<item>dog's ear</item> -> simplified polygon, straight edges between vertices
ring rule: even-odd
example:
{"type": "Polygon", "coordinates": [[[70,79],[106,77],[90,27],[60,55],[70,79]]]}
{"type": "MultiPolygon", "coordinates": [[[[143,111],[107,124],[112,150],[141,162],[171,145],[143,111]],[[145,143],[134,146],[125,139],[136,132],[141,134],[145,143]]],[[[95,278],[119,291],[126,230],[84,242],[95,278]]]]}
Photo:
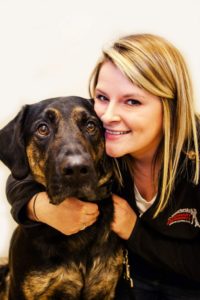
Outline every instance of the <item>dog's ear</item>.
{"type": "Polygon", "coordinates": [[[5,127],[0,130],[0,160],[10,169],[13,176],[17,179],[23,179],[28,175],[29,169],[26,153],[24,137],[23,133],[25,124],[25,118],[29,105],[25,105],[13,120],[8,123],[5,127]]]}
{"type": "Polygon", "coordinates": [[[94,99],[90,98],[89,100],[88,98],[88,102],[93,106],[94,106],[94,99]]]}

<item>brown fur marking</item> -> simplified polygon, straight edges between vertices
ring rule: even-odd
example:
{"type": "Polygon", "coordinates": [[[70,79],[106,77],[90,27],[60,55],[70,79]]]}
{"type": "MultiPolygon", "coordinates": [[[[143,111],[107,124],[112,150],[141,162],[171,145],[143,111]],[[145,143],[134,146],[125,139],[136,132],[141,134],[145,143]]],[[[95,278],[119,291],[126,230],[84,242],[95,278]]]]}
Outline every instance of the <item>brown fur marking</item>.
{"type": "Polygon", "coordinates": [[[83,279],[81,273],[79,269],[76,264],[71,264],[69,268],[61,267],[53,271],[43,272],[33,272],[28,275],[25,280],[23,284],[23,290],[26,297],[30,300],[36,300],[34,299],[43,300],[47,300],[54,295],[55,290],[59,290],[59,288],[68,295],[79,298],[80,291],[83,286],[83,279]]]}

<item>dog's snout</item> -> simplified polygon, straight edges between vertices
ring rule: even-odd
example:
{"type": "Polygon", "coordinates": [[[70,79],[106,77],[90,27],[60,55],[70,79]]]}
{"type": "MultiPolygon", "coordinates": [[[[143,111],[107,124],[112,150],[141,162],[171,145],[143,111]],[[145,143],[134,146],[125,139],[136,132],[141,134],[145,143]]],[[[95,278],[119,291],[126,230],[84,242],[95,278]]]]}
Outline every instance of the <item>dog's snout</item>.
{"type": "Polygon", "coordinates": [[[72,155],[68,157],[67,158],[63,163],[62,172],[63,170],[63,175],[70,179],[76,179],[89,176],[91,175],[91,168],[89,160],[88,160],[80,155],[72,155]]]}
{"type": "Polygon", "coordinates": [[[63,168],[63,174],[66,176],[75,176],[73,175],[82,176],[87,175],[89,172],[89,167],[85,165],[79,165],[73,164],[69,166],[63,168]]]}

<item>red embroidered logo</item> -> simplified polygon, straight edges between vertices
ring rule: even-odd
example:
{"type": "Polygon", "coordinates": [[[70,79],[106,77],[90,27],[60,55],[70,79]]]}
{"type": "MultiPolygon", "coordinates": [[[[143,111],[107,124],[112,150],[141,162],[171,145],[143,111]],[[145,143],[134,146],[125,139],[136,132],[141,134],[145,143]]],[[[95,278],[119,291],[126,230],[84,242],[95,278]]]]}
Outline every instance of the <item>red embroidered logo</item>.
{"type": "Polygon", "coordinates": [[[195,227],[200,227],[200,225],[198,221],[197,214],[197,210],[194,208],[183,208],[185,209],[180,209],[174,213],[171,217],[169,217],[167,221],[167,225],[170,226],[174,224],[184,222],[184,223],[188,223],[194,226],[195,227]]]}

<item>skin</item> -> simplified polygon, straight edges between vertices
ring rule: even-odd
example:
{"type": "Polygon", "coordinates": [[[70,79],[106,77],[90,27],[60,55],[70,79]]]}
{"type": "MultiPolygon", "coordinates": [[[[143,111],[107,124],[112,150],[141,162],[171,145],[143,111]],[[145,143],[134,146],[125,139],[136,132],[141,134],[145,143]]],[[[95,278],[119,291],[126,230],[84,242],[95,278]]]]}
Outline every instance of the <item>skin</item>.
{"type": "MultiPolygon", "coordinates": [[[[109,156],[114,157],[119,157],[129,154],[133,159],[134,181],[141,195],[149,202],[157,191],[155,185],[152,180],[152,164],[154,155],[162,138],[163,133],[162,128],[163,120],[162,105],[159,97],[155,96],[133,84],[113,63],[107,61],[102,66],[100,71],[94,99],[95,103],[94,107],[97,114],[103,123],[105,130],[106,151],[109,156]]],[[[46,193],[40,193],[37,199],[36,208],[38,219],[45,223],[68,235],[79,231],[85,227],[89,226],[95,222],[98,217],[98,208],[96,204],[82,202],[77,199],[68,199],[56,207],[50,204],[46,193]]],[[[129,238],[137,220],[137,216],[129,205],[126,200],[116,195],[113,195],[114,207],[115,208],[114,221],[112,224],[112,230],[125,240],[129,238]]],[[[28,203],[28,215],[31,219],[35,219],[32,211],[33,199],[28,203]]],[[[159,163],[156,167],[156,172],[159,168],[159,163]]]]}
{"type": "MultiPolygon", "coordinates": [[[[92,203],[84,202],[74,198],[69,198],[63,201],[63,202],[56,206],[49,203],[49,199],[46,192],[41,192],[38,196],[35,205],[35,210],[37,214],[37,218],[42,222],[56,229],[66,235],[74,234],[93,224],[97,220],[99,213],[97,205],[92,203]]],[[[35,217],[33,211],[33,206],[34,196],[29,202],[27,206],[27,214],[29,218],[35,221],[39,221],[35,217]]]]}

